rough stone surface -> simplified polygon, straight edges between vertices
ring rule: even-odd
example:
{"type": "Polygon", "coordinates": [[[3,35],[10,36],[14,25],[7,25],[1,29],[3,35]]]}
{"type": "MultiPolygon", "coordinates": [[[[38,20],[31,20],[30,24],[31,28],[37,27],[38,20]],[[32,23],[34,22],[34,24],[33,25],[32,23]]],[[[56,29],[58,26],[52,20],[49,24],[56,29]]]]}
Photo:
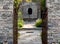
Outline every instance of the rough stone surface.
{"type": "Polygon", "coordinates": [[[2,41],[2,43],[6,40],[7,40],[8,44],[13,44],[13,0],[0,0],[0,44],[2,41]]]}
{"type": "Polygon", "coordinates": [[[18,44],[42,44],[41,39],[41,35],[40,37],[41,33],[41,30],[22,30],[18,32],[20,33],[20,35],[18,40],[18,44]],[[29,33],[28,34],[28,32],[29,32],[29,33]]]}
{"type": "MultiPolygon", "coordinates": [[[[20,7],[22,10],[23,18],[37,18],[38,13],[37,15],[38,10],[37,12],[38,8],[38,5],[36,3],[32,2],[33,3],[22,3],[22,5],[20,5],[20,7]],[[31,8],[32,10],[32,14],[30,16],[28,13],[28,9],[31,8]]],[[[31,12],[31,11],[30,10],[30,12],[31,12]]]]}
{"type": "MultiPolygon", "coordinates": [[[[54,43],[54,44],[59,44],[60,41],[60,30],[59,30],[60,29],[60,0],[47,0],[46,4],[47,3],[47,7],[48,7],[48,27],[49,29],[48,29],[48,44],[53,44],[54,43]]],[[[12,44],[12,40],[13,38],[12,37],[13,37],[13,31],[12,31],[13,26],[12,26],[13,24],[12,24],[12,21],[13,21],[13,14],[12,14],[13,13],[12,10],[13,10],[13,0],[0,0],[0,42],[3,42],[5,39],[8,38],[8,42],[9,42],[9,44],[12,44]]],[[[38,39],[39,38],[39,36],[37,36],[38,38],[37,38],[36,40],[33,40],[31,38],[28,38],[31,39],[32,41],[28,41],[30,44],[41,44],[39,43],[42,40],[38,39]],[[36,43],[34,41],[40,41],[36,43]],[[38,40],[37,39],[38,39],[38,40]],[[34,43],[33,43],[34,42],[34,43]]],[[[31,34],[31,35],[30,34],[26,34],[26,35],[30,35],[32,38],[33,36],[35,37],[36,35],[34,35],[39,33],[39,30],[38,33],[35,32],[35,34],[31,34]],[[31,35],[33,35],[33,36],[31,36],[31,35]]],[[[20,40],[22,44],[24,44],[24,43],[22,43],[22,41],[20,40]]],[[[25,44],[29,44],[27,42],[25,44]]],[[[32,8],[34,8],[33,5],[32,8]]],[[[37,13],[34,13],[34,14],[37,14],[37,13]]],[[[36,16],[33,16],[33,17],[36,17],[36,16]]],[[[21,38],[22,40],[23,38],[21,38]]],[[[21,34],[23,34],[21,33],[21,34]]],[[[27,38],[26,39],[27,40],[27,38]]],[[[36,8],[35,8],[36,9],[36,8]]],[[[26,10],[27,11],[27,10],[26,10]]],[[[34,10],[35,11],[35,10],[34,10]]],[[[32,17],[32,16],[31,16],[32,17]]],[[[19,42],[19,41],[18,41],[19,42]]]]}
{"type": "Polygon", "coordinates": [[[60,40],[60,0],[47,0],[48,13],[48,23],[49,27],[48,32],[48,43],[50,44],[54,44],[52,43],[57,44],[59,44],[60,40]]]}

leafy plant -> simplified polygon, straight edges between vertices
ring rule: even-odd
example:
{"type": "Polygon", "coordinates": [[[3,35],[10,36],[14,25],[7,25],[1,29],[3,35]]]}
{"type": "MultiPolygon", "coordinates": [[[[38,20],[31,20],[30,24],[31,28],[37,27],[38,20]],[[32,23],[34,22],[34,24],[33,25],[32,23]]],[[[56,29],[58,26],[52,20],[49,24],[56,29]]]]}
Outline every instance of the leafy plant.
{"type": "Polygon", "coordinates": [[[22,26],[23,28],[24,22],[23,20],[18,20],[18,28],[19,30],[22,26]]]}
{"type": "Polygon", "coordinates": [[[23,28],[24,22],[22,16],[22,12],[20,11],[18,11],[18,28],[19,30],[22,26],[23,28]]]}
{"type": "Polygon", "coordinates": [[[44,10],[46,7],[46,0],[40,0],[41,5],[41,9],[44,10]]]}
{"type": "Polygon", "coordinates": [[[26,0],[26,2],[32,2],[32,0],[26,0]]]}
{"type": "Polygon", "coordinates": [[[14,6],[17,10],[19,8],[19,4],[23,1],[21,0],[14,0],[14,6]]]}
{"type": "Polygon", "coordinates": [[[37,19],[35,25],[36,27],[40,27],[42,24],[42,19],[37,19]]]}

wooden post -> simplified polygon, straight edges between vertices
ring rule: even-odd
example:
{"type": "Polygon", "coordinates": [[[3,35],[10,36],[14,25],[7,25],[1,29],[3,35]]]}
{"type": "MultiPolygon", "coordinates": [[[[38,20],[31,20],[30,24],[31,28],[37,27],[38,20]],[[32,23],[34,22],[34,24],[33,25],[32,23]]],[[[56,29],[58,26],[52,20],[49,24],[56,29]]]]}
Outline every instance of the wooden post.
{"type": "Polygon", "coordinates": [[[47,34],[48,28],[48,10],[47,12],[48,9],[46,7],[46,0],[45,0],[44,5],[45,6],[40,5],[42,6],[41,9],[41,17],[43,21],[43,22],[42,26],[43,24],[42,29],[42,35],[41,36],[42,40],[42,44],[48,44],[47,34]],[[43,10],[42,8],[43,6],[43,10]],[[44,9],[44,7],[45,7],[45,8],[44,9]]]}
{"type": "Polygon", "coordinates": [[[47,37],[47,36],[48,24],[47,25],[48,21],[47,23],[48,19],[48,18],[47,14],[48,16],[47,11],[47,7],[46,10],[43,12],[42,13],[43,24],[42,31],[42,44],[48,44],[47,37]]]}
{"type": "Polygon", "coordinates": [[[13,12],[13,44],[18,44],[18,29],[17,24],[18,16],[18,12],[17,8],[14,7],[13,12]]]}

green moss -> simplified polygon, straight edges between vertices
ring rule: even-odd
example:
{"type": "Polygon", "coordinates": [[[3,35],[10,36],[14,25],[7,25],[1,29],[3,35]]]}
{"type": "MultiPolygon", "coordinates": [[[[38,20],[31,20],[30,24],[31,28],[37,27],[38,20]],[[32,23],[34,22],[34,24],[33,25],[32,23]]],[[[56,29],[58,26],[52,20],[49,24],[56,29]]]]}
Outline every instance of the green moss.
{"type": "Polygon", "coordinates": [[[36,27],[40,27],[42,24],[42,19],[37,19],[35,25],[36,27]]]}

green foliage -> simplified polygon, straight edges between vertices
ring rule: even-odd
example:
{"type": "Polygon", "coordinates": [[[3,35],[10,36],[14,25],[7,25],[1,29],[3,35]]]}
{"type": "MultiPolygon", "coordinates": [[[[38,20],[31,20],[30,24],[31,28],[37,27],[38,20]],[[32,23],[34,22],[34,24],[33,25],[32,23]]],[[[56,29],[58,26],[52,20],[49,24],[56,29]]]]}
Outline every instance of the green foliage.
{"type": "Polygon", "coordinates": [[[23,28],[24,22],[22,16],[22,12],[20,11],[18,11],[18,28],[19,30],[22,26],[23,28]]]}
{"type": "Polygon", "coordinates": [[[26,0],[26,2],[30,3],[31,2],[33,1],[31,0],[26,0]]]}
{"type": "Polygon", "coordinates": [[[19,6],[19,4],[23,1],[20,0],[14,0],[14,6],[17,10],[19,6]]]}
{"type": "Polygon", "coordinates": [[[41,8],[44,9],[45,9],[46,5],[46,0],[42,0],[40,1],[41,5],[41,8]]]}
{"type": "Polygon", "coordinates": [[[23,28],[24,22],[23,20],[18,20],[18,28],[19,30],[22,26],[23,28]]]}
{"type": "Polygon", "coordinates": [[[37,19],[35,25],[36,27],[40,27],[42,24],[42,19],[37,19]]]}

